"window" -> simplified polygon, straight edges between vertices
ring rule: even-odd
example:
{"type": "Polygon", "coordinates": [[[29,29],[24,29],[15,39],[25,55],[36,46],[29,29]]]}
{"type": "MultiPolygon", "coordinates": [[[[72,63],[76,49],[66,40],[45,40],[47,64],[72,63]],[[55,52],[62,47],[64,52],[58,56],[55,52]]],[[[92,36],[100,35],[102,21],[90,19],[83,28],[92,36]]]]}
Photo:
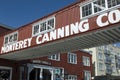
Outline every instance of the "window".
{"type": "Polygon", "coordinates": [[[84,71],[84,80],[91,80],[91,72],[89,71],[84,71]]]}
{"type": "Polygon", "coordinates": [[[34,30],[33,34],[35,34],[39,33],[39,25],[35,25],[33,28],[35,29],[32,30],[34,30]]]}
{"type": "Polygon", "coordinates": [[[116,67],[114,66],[112,66],[112,72],[116,73],[114,72],[116,72],[116,67]]]}
{"type": "Polygon", "coordinates": [[[85,56],[83,56],[83,65],[86,66],[90,66],[90,58],[85,56]]]}
{"type": "Polygon", "coordinates": [[[81,6],[80,10],[81,8],[80,12],[81,10],[81,19],[89,16],[92,15],[96,14],[102,11],[104,11],[111,8],[119,5],[120,4],[120,0],[94,0],[86,4],[80,5],[81,6]]]}
{"type": "Polygon", "coordinates": [[[18,41],[18,32],[14,32],[14,33],[9,34],[4,37],[4,44],[5,46],[13,43],[18,41]]]}
{"type": "Polygon", "coordinates": [[[99,70],[104,70],[104,68],[103,63],[99,62],[98,66],[99,70]]]}
{"type": "Polygon", "coordinates": [[[92,5],[90,4],[88,4],[82,7],[82,17],[84,17],[92,14],[92,5]]]}
{"type": "Polygon", "coordinates": [[[68,80],[77,80],[77,76],[75,75],[68,75],[68,80]]]}
{"type": "Polygon", "coordinates": [[[53,60],[60,61],[60,54],[55,54],[47,57],[50,59],[53,60]]]}
{"type": "Polygon", "coordinates": [[[103,60],[103,57],[101,52],[99,52],[98,55],[98,59],[103,60]]]}
{"type": "Polygon", "coordinates": [[[68,52],[68,63],[77,64],[77,55],[73,53],[68,52]]]}
{"type": "Polygon", "coordinates": [[[120,4],[120,0],[108,0],[107,4],[108,2],[108,8],[110,8],[120,4]]]}
{"type": "Polygon", "coordinates": [[[97,1],[93,2],[94,8],[94,13],[101,11],[105,9],[105,0],[95,0],[97,1]]]}
{"type": "Polygon", "coordinates": [[[55,17],[50,17],[52,18],[49,18],[45,20],[39,22],[33,25],[33,30],[31,31],[33,31],[32,35],[35,36],[39,34],[44,34],[42,33],[48,32],[54,29],[55,27],[55,17]]]}
{"type": "Polygon", "coordinates": [[[111,57],[111,63],[115,63],[115,57],[111,57]]]}
{"type": "Polygon", "coordinates": [[[53,70],[54,78],[53,80],[63,80],[64,76],[64,68],[56,68],[53,70]]]}
{"type": "Polygon", "coordinates": [[[4,67],[0,66],[0,80],[13,80],[11,79],[12,75],[12,68],[8,67],[4,67]]]}

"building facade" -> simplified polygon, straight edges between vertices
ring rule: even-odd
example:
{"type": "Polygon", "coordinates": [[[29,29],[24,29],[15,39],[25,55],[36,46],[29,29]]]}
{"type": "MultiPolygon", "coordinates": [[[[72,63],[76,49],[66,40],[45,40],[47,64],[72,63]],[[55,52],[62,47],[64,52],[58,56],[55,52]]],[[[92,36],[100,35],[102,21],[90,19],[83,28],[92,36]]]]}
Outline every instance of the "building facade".
{"type": "Polygon", "coordinates": [[[12,61],[4,59],[0,59],[0,79],[2,80],[6,79],[7,80],[58,80],[56,79],[65,80],[91,80],[92,70],[92,55],[86,52],[77,50],[79,51],[76,51],[72,52],[57,54],[55,54],[51,56],[42,57],[28,60],[22,61],[12,61]]]}
{"type": "MultiPolygon", "coordinates": [[[[53,80],[57,80],[58,77],[61,80],[91,80],[92,70],[92,66],[91,62],[92,63],[91,59],[92,57],[89,53],[83,52],[78,50],[78,51],[71,52],[59,54],[55,54],[51,56],[43,57],[42,57],[35,59],[30,60],[30,63],[27,63],[28,71],[29,77],[28,75],[29,80],[35,79],[34,80],[39,80],[39,77],[36,79],[36,77],[39,74],[42,79],[43,77],[43,80],[49,80],[47,79],[53,80]],[[37,68],[36,72],[32,73],[36,68],[37,68]],[[33,75],[34,75],[36,76],[32,76],[33,75]]],[[[24,74],[23,75],[24,77],[24,74]]]]}
{"type": "Polygon", "coordinates": [[[115,76],[120,76],[120,48],[112,44],[108,45],[106,45],[92,48],[86,49],[84,50],[87,50],[91,52],[92,56],[92,62],[94,66],[94,76],[104,76],[108,75],[115,76]]]}
{"type": "MultiPolygon", "coordinates": [[[[21,80],[42,79],[47,80],[48,78],[52,80],[55,78],[70,79],[86,80],[90,80],[90,79],[92,72],[90,72],[91,68],[90,58],[86,53],[83,55],[84,52],[77,50],[80,49],[89,48],[95,46],[97,46],[103,44],[108,44],[112,43],[117,42],[119,41],[120,27],[120,1],[118,0],[79,0],[79,1],[68,6],[60,10],[50,14],[32,22],[22,26],[20,28],[7,32],[1,35],[0,36],[0,56],[1,60],[0,67],[0,73],[2,77],[0,77],[0,79],[16,80],[20,79],[21,80]],[[40,57],[46,56],[48,55],[53,55],[48,58],[50,59],[44,58],[38,58],[40,57]],[[55,53],[61,53],[60,58],[58,56],[54,55],[55,53]],[[51,59],[58,59],[58,61],[49,60],[51,59]],[[68,54],[64,54],[62,53],[66,53],[69,52],[68,54]],[[80,55],[77,54],[79,53],[80,55]]],[[[111,68],[115,69],[114,74],[115,76],[117,73],[117,68],[119,68],[119,62],[119,57],[115,56],[116,55],[110,56],[110,54],[113,54],[108,50],[105,51],[106,55],[103,55],[102,50],[100,56],[104,56],[103,62],[102,63],[102,59],[98,60],[99,65],[97,64],[101,70],[99,74],[103,75],[106,74],[111,75],[113,71],[114,70],[110,70],[111,68]],[[112,60],[110,60],[110,58],[118,62],[118,63],[112,63],[112,60]],[[104,67],[105,64],[105,69],[104,67]]],[[[97,58],[97,54],[93,56],[95,56],[96,60],[97,58]]],[[[98,75],[98,72],[94,74],[98,75]]],[[[94,71],[96,72],[98,69],[94,71]]]]}
{"type": "MultiPolygon", "coordinates": [[[[92,55],[87,52],[78,50],[77,51],[65,53],[60,53],[44,57],[41,57],[27,60],[23,60],[19,61],[13,60],[4,59],[0,58],[0,80],[49,80],[58,80],[56,79],[65,80],[91,80],[92,72],[92,55]]],[[[13,30],[9,28],[2,25],[0,28],[1,33],[6,34],[4,33],[8,33],[13,30]]],[[[11,35],[16,35],[17,33],[13,34],[11,35]]]]}

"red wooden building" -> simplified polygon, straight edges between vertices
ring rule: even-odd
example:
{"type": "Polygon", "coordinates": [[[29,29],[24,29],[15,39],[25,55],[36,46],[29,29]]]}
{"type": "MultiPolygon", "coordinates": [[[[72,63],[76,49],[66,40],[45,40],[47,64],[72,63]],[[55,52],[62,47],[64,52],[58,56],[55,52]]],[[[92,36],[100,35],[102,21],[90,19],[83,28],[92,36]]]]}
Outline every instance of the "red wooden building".
{"type": "MultiPolygon", "coordinates": [[[[48,64],[47,68],[43,68],[46,66],[38,67],[37,66],[38,64],[34,65],[28,64],[30,59],[56,54],[59,53],[66,56],[66,55],[61,53],[69,53],[68,52],[79,54],[78,53],[78,52],[81,54],[76,57],[84,56],[80,50],[80,52],[77,50],[92,47],[104,44],[114,43],[119,41],[120,27],[120,1],[118,0],[79,0],[79,1],[68,6],[55,12],[41,18],[32,22],[22,26],[19,28],[5,33],[0,36],[0,47],[1,69],[1,73],[6,72],[7,76],[5,74],[4,78],[9,77],[9,80],[16,80],[20,78],[21,79],[31,79],[30,75],[35,78],[35,80],[42,78],[45,80],[49,78],[52,79],[56,78],[53,74],[55,69],[55,73],[58,73],[62,75],[55,75],[67,79],[69,76],[66,77],[65,75],[82,75],[81,76],[77,76],[77,78],[83,80],[83,76],[84,70],[81,70],[82,69],[87,69],[91,70],[91,67],[85,67],[79,61],[77,62],[79,66],[80,70],[81,73],[79,74],[74,73],[75,71],[80,72],[78,71],[72,69],[72,66],[76,66],[71,64],[71,71],[67,71],[68,67],[65,64],[67,59],[56,64],[56,61],[53,65],[53,62],[48,60],[45,57],[45,61],[42,61],[42,63],[48,64]],[[49,75],[45,78],[44,77],[45,73],[49,73],[49,75]],[[23,76],[18,74],[26,74],[23,76]],[[56,70],[56,67],[60,68],[56,70]],[[65,69],[67,70],[63,70],[63,66],[65,69]],[[62,68],[58,67],[60,67],[60,63],[62,68]],[[37,77],[39,74],[39,78],[37,77]]],[[[41,63],[41,62],[41,58],[40,60],[32,61],[34,62],[41,63]]],[[[92,73],[88,71],[85,76],[89,76],[90,77],[89,73],[92,73]]],[[[74,54],[72,58],[72,59],[76,59],[74,54]]],[[[85,80],[89,80],[91,78],[84,78],[85,80]]],[[[87,59],[88,61],[88,58],[84,58],[87,59]]]]}

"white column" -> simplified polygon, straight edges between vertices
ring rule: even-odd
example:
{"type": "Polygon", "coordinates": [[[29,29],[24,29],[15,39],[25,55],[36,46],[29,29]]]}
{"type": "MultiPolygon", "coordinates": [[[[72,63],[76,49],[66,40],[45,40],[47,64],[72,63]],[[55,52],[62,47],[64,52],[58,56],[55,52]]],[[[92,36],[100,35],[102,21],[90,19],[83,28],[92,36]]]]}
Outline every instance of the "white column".
{"type": "Polygon", "coordinates": [[[51,75],[51,80],[54,80],[54,74],[53,69],[50,69],[51,75]]]}
{"type": "Polygon", "coordinates": [[[43,69],[43,68],[41,68],[40,71],[40,79],[44,77],[42,75],[43,69]]]}

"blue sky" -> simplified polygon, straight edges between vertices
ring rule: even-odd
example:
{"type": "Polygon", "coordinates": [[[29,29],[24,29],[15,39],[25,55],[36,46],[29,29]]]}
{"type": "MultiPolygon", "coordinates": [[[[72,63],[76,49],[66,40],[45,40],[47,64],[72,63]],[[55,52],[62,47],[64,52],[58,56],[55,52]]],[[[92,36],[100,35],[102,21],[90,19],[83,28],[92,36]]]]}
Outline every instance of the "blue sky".
{"type": "Polygon", "coordinates": [[[35,20],[51,13],[64,7],[68,5],[77,1],[78,0],[0,0],[0,23],[8,25],[13,27],[17,27],[16,28],[31,22],[35,20]]]}

